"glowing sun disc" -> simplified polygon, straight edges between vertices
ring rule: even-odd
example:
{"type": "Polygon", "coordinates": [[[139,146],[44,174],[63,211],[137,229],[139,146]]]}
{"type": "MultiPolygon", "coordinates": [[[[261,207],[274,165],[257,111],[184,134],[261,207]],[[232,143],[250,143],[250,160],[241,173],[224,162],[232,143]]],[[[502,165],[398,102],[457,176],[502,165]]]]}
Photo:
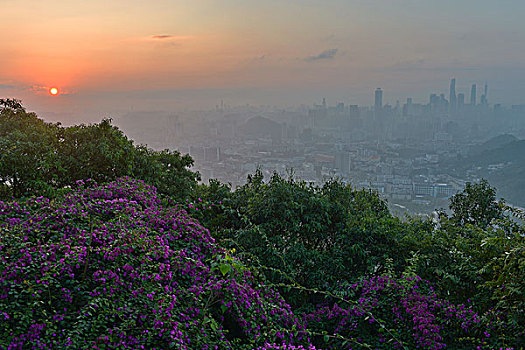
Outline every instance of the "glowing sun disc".
{"type": "Polygon", "coordinates": [[[54,87],[53,87],[49,89],[49,93],[54,96],[59,94],[59,92],[58,88],[54,87]]]}

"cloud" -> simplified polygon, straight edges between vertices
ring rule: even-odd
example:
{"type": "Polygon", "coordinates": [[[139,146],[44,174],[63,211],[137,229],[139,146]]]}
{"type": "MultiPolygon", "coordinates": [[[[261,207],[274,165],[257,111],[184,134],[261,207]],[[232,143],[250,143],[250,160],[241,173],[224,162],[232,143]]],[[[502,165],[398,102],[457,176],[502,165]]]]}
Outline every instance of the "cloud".
{"type": "Polygon", "coordinates": [[[311,56],[304,59],[304,61],[309,62],[313,62],[321,60],[329,60],[335,58],[338,52],[337,48],[333,49],[328,49],[315,56],[311,56]]]}
{"type": "Polygon", "coordinates": [[[15,87],[16,86],[5,84],[1,84],[0,82],[0,89],[10,89],[15,87]]]}
{"type": "Polygon", "coordinates": [[[151,39],[158,40],[182,40],[190,38],[188,37],[190,36],[172,35],[165,34],[163,35],[153,35],[152,34],[151,39]]]}
{"type": "Polygon", "coordinates": [[[152,38],[155,39],[169,39],[175,37],[172,35],[153,35],[152,38]]]}

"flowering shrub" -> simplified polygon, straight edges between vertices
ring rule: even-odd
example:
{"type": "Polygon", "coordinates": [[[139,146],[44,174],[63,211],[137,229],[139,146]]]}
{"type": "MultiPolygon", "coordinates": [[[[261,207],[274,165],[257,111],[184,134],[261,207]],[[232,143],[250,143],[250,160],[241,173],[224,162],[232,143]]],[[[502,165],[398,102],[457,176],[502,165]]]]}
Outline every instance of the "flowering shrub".
{"type": "MultiPolygon", "coordinates": [[[[74,189],[62,197],[51,200],[40,197],[21,202],[0,203],[0,348],[4,349],[116,349],[269,349],[297,350],[370,348],[379,349],[402,348],[490,348],[495,337],[470,307],[452,304],[438,297],[429,283],[414,274],[400,278],[384,276],[368,278],[354,284],[341,283],[336,290],[325,292],[294,285],[280,285],[284,289],[294,287],[306,294],[313,293],[327,301],[298,317],[279,293],[231,252],[220,247],[206,230],[181,207],[162,205],[155,189],[138,180],[123,178],[100,186],[91,181],[79,181],[74,189]]],[[[184,205],[193,214],[211,211],[215,207],[198,200],[184,205]]]]}
{"type": "Polygon", "coordinates": [[[315,346],[311,345],[307,346],[309,347],[304,347],[300,345],[298,346],[290,345],[284,344],[286,343],[280,344],[274,344],[276,343],[270,344],[269,343],[262,346],[264,347],[260,347],[256,350],[269,350],[273,349],[286,350],[316,350],[315,346]]]}
{"type": "Polygon", "coordinates": [[[344,296],[344,300],[352,300],[352,303],[343,301],[335,304],[320,306],[313,312],[305,316],[308,326],[319,331],[324,330],[331,334],[342,336],[348,339],[365,342],[374,347],[384,349],[409,347],[408,348],[440,349],[447,348],[467,348],[487,345],[488,334],[478,336],[482,331],[481,318],[469,307],[462,305],[454,305],[437,297],[429,283],[416,276],[407,276],[397,279],[387,276],[381,276],[363,280],[362,282],[349,285],[336,293],[344,296]]]}
{"type": "Polygon", "coordinates": [[[155,189],[140,181],[124,178],[101,186],[91,182],[78,182],[78,187],[60,199],[33,198],[22,203],[0,203],[0,334],[0,348],[14,349],[39,348],[123,348],[168,349],[257,348],[273,341],[289,343],[295,340],[300,341],[305,332],[290,333],[291,328],[298,331],[304,328],[278,293],[253,277],[251,272],[227,251],[217,246],[208,231],[179,208],[166,208],[161,205],[155,189]]]}

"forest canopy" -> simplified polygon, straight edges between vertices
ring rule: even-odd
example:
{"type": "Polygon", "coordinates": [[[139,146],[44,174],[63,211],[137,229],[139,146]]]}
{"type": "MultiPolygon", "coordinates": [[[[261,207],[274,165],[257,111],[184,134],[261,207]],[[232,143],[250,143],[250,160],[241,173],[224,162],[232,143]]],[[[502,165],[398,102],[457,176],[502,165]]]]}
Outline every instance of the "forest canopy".
{"type": "Polygon", "coordinates": [[[17,198],[44,195],[51,196],[55,190],[74,185],[77,180],[90,179],[97,181],[111,181],[123,176],[132,176],[157,187],[160,192],[178,199],[186,198],[197,183],[200,174],[188,170],[194,163],[189,155],[182,155],[177,151],[155,151],[143,145],[137,146],[116,127],[112,125],[110,119],[105,119],[96,124],[64,127],[59,124],[48,123],[39,118],[33,113],[26,112],[20,101],[10,99],[0,100],[0,186],[0,198],[17,198]]]}

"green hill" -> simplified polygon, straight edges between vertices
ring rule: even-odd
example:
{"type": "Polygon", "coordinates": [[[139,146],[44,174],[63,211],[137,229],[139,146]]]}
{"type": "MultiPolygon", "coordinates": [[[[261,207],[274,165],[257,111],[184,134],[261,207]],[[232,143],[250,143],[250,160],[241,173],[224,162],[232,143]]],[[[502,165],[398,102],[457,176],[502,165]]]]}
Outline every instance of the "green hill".
{"type": "Polygon", "coordinates": [[[477,147],[470,152],[469,156],[448,165],[456,175],[464,177],[469,170],[489,180],[498,190],[498,196],[504,198],[511,203],[520,206],[525,207],[525,140],[517,140],[513,137],[508,135],[502,135],[502,136],[491,140],[477,147]]]}

